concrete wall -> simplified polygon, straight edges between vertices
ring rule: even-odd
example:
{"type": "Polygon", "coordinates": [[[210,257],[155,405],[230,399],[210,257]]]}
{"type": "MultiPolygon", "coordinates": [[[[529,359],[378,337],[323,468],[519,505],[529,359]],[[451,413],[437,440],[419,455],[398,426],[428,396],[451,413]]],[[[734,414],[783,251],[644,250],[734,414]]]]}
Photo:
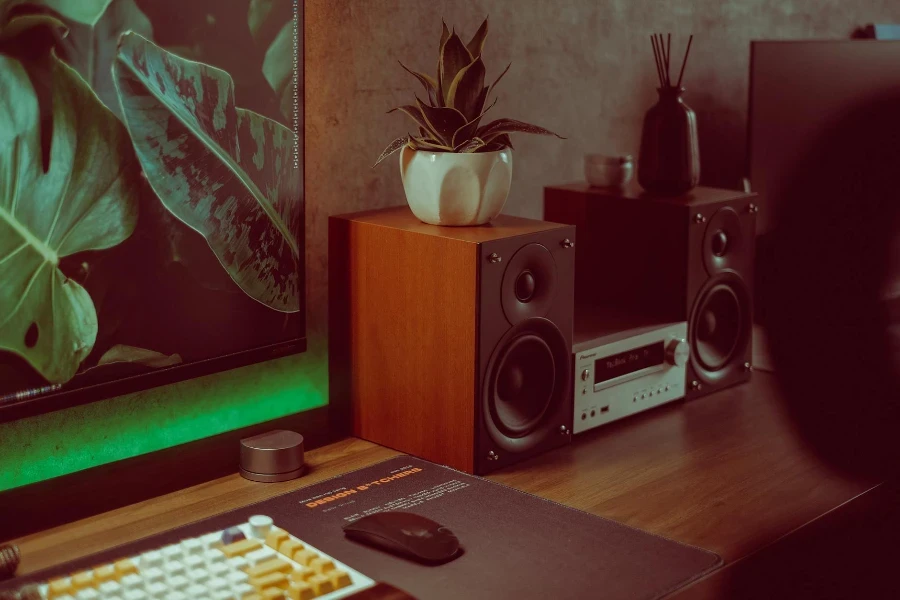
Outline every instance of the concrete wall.
{"type": "Polygon", "coordinates": [[[582,179],[582,155],[587,152],[637,153],[643,114],[655,100],[656,76],[649,36],[653,32],[673,32],[673,58],[680,58],[689,33],[695,36],[683,84],[688,90],[684,99],[698,114],[703,182],[728,188],[737,185],[743,175],[749,43],[753,39],[847,38],[857,26],[875,22],[900,22],[900,3],[896,0],[554,0],[306,0],[307,176],[311,323],[324,318],[327,215],[405,202],[395,157],[373,170],[371,165],[388,142],[409,130],[403,114],[384,115],[389,108],[410,102],[420,85],[396,63],[400,59],[412,69],[435,72],[442,16],[468,40],[488,13],[492,23],[485,50],[488,80],[494,79],[511,60],[512,66],[499,87],[499,100],[491,116],[515,118],[547,127],[569,138],[565,140],[515,134],[513,186],[505,212],[530,217],[541,217],[543,185],[582,179]]]}

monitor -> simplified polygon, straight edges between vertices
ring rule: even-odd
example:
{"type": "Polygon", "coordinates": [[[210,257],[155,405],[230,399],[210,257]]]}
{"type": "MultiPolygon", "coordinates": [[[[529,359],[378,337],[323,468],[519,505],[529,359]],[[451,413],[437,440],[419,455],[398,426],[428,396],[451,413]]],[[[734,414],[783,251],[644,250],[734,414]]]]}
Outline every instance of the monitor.
{"type": "Polygon", "coordinates": [[[792,162],[821,128],[861,101],[892,89],[900,88],[900,41],[854,40],[831,40],[827,41],[755,41],[751,43],[748,136],[748,174],[752,190],[760,195],[761,205],[756,232],[763,234],[771,230],[776,214],[776,207],[771,205],[767,193],[775,188],[792,162]]]}
{"type": "Polygon", "coordinates": [[[302,3],[288,0],[135,0],[24,2],[14,0],[0,5],[0,421],[66,407],[302,351],[306,348],[302,105],[302,3]]]}

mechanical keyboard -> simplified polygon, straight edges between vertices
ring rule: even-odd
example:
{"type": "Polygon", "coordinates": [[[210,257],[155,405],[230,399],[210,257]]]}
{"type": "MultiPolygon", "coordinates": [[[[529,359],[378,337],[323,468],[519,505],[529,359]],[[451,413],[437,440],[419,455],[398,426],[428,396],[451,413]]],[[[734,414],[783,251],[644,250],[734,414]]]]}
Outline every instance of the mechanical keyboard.
{"type": "Polygon", "coordinates": [[[277,527],[270,517],[258,515],[239,525],[198,537],[185,539],[180,542],[43,583],[32,589],[40,598],[58,600],[261,600],[286,599],[298,600],[346,598],[375,585],[373,580],[277,527]]]}

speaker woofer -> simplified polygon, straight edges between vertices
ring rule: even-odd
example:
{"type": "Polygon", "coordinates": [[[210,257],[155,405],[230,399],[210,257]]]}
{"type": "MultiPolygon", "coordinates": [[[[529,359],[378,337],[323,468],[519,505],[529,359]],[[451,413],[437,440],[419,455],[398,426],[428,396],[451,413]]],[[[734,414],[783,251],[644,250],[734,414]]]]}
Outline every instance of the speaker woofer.
{"type": "Polygon", "coordinates": [[[565,338],[554,324],[544,318],[534,318],[523,321],[509,331],[498,345],[489,363],[483,392],[485,422],[489,435],[499,447],[511,452],[523,452],[539,444],[550,434],[554,433],[562,423],[557,423],[549,417],[556,413],[559,406],[568,399],[570,351],[566,346],[565,338]]]}
{"type": "Polygon", "coordinates": [[[743,280],[734,272],[725,272],[710,280],[698,296],[691,315],[690,326],[691,362],[700,378],[710,383],[723,379],[743,367],[743,357],[749,342],[752,324],[749,292],[743,280]]]}
{"type": "Polygon", "coordinates": [[[504,273],[500,292],[503,311],[512,326],[526,319],[545,316],[553,304],[557,288],[557,275],[556,264],[550,251],[543,245],[536,243],[530,243],[517,251],[510,261],[504,273]]]}
{"type": "Polygon", "coordinates": [[[706,271],[710,276],[728,270],[739,270],[746,261],[741,225],[741,219],[738,213],[731,207],[722,207],[710,219],[705,231],[703,242],[702,254],[706,271]]]}

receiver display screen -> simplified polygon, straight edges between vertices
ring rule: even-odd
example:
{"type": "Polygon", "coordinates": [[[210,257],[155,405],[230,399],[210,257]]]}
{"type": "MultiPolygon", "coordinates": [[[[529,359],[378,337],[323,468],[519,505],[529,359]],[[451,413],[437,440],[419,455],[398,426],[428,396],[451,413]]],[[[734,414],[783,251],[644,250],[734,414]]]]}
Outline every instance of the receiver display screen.
{"type": "Polygon", "coordinates": [[[627,374],[639,371],[649,367],[660,365],[664,363],[664,342],[660,341],[655,343],[595,360],[595,384],[605,382],[627,374]]]}

